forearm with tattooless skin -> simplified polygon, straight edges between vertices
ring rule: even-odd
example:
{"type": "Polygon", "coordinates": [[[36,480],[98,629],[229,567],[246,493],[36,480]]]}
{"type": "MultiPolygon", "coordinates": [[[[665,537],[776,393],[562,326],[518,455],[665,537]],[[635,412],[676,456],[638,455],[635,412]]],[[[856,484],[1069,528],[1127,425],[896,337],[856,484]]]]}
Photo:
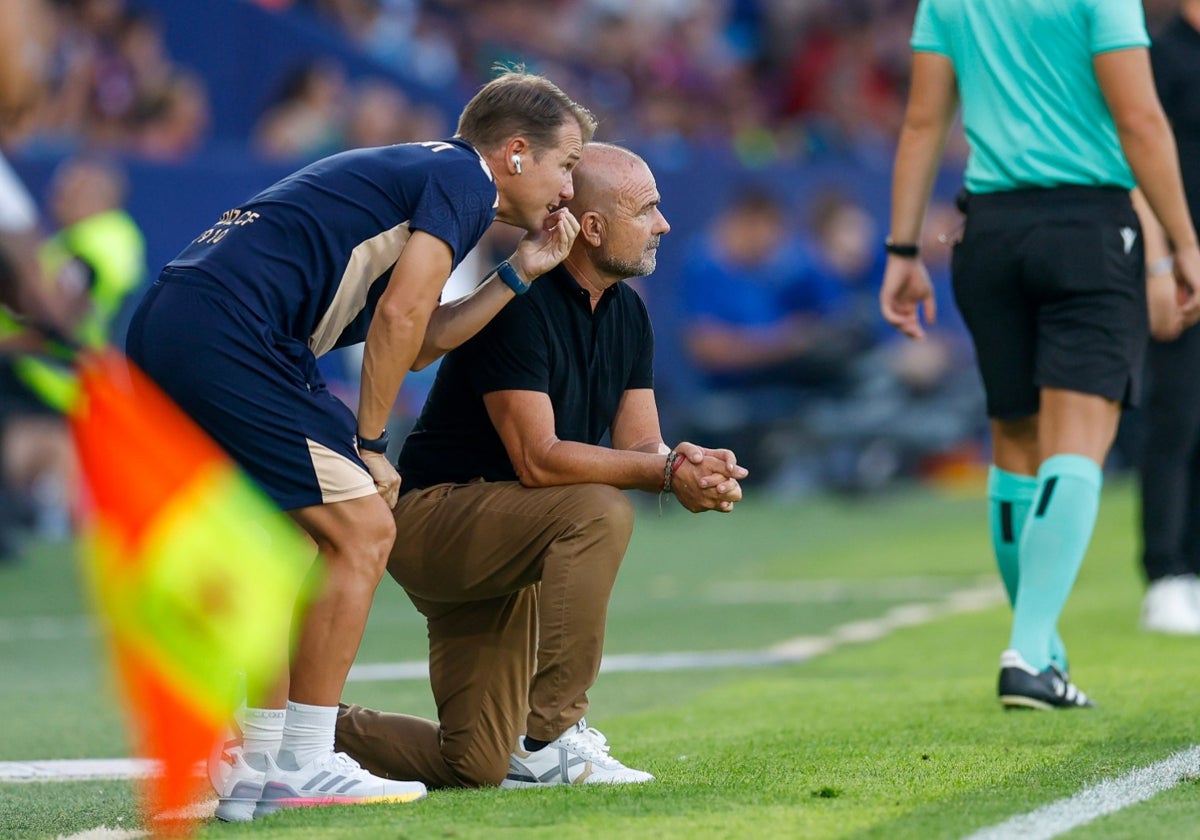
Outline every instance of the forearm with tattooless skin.
{"type": "Polygon", "coordinates": [[[1136,214],[1143,229],[1146,263],[1150,264],[1159,259],[1170,254],[1170,245],[1165,231],[1147,202],[1145,197],[1140,189],[1135,188],[1131,193],[1131,197],[1136,214]]]}
{"type": "Polygon", "coordinates": [[[1196,232],[1183,191],[1176,144],[1168,122],[1160,110],[1158,117],[1120,132],[1122,147],[1145,199],[1164,228],[1175,248],[1197,244],[1196,232]]]}
{"type": "Polygon", "coordinates": [[[1124,155],[1147,202],[1163,226],[1176,249],[1196,244],[1196,234],[1184,195],[1175,140],[1155,90],[1148,52],[1144,49],[1128,49],[1099,54],[1094,59],[1095,74],[1111,113],[1124,155]]]}
{"type": "MultiPolygon", "coordinates": [[[[484,282],[468,294],[451,302],[440,304],[430,317],[420,349],[411,366],[411,370],[420,370],[472,337],[498,313],[516,295],[494,272],[484,282]]],[[[521,277],[523,281],[528,283],[530,278],[521,277]]]]}
{"type": "Polygon", "coordinates": [[[558,440],[536,453],[529,453],[514,463],[520,482],[528,487],[541,487],[585,483],[607,484],[620,489],[636,489],[657,493],[662,483],[665,453],[622,450],[571,441],[558,440]]]}
{"type": "Polygon", "coordinates": [[[893,170],[890,237],[896,243],[915,243],[919,241],[922,225],[949,131],[958,106],[958,98],[952,66],[944,56],[918,52],[914,54],[912,88],[903,126],[900,133],[893,170]]]}
{"type": "Polygon", "coordinates": [[[917,243],[920,239],[923,221],[944,146],[945,134],[939,136],[933,126],[913,127],[905,126],[901,133],[893,171],[893,195],[890,228],[890,238],[897,243],[917,243]]]}
{"type": "Polygon", "coordinates": [[[374,315],[366,338],[362,371],[358,417],[358,428],[360,436],[370,439],[378,437],[385,428],[406,373],[413,365],[421,346],[429,311],[413,301],[400,300],[386,306],[381,302],[374,315]]]}
{"type": "Polygon", "coordinates": [[[406,373],[413,366],[422,345],[431,314],[438,304],[438,298],[453,267],[451,247],[443,241],[421,230],[412,233],[393,268],[386,288],[378,302],[367,332],[360,388],[358,431],[361,438],[376,439],[385,428],[406,373]]]}

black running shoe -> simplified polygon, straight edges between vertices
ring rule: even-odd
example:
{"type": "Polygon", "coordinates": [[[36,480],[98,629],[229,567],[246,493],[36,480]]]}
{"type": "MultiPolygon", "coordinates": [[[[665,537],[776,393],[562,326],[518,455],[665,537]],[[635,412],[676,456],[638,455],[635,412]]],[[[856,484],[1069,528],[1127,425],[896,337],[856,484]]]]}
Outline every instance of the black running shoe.
{"type": "Polygon", "coordinates": [[[1095,703],[1072,683],[1056,666],[1050,665],[1039,673],[1014,650],[1007,650],[1002,654],[998,690],[1000,701],[1005,708],[1049,710],[1057,708],[1083,708],[1094,707],[1095,703]]]}

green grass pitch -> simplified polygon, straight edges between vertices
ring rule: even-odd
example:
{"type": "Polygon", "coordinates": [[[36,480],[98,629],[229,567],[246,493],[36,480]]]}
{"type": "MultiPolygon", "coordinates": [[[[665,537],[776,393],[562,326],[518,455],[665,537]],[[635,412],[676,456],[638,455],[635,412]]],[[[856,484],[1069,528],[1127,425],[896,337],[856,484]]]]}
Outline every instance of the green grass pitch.
{"type": "MultiPolygon", "coordinates": [[[[995,699],[997,659],[1008,638],[1009,612],[1003,603],[896,630],[874,641],[848,642],[805,663],[755,668],[731,667],[603,674],[593,691],[589,722],[604,731],[619,759],[657,775],[658,783],[638,787],[435,792],[419,804],[292,811],[244,826],[208,825],[200,833],[205,838],[585,838],[958,838],[1200,744],[1200,640],[1146,635],[1136,628],[1142,590],[1136,557],[1136,502],[1129,482],[1116,480],[1106,488],[1095,538],[1062,623],[1076,681],[1101,704],[1081,712],[1003,713],[995,699]]],[[[900,604],[940,603],[955,590],[999,585],[990,557],[981,485],[953,493],[917,488],[853,502],[815,497],[784,505],[749,500],[732,515],[693,515],[644,503],[610,609],[608,654],[761,650],[789,639],[826,636],[837,627],[878,618],[900,604]]],[[[0,761],[124,756],[129,753],[103,654],[79,592],[72,550],[37,545],[26,563],[0,572],[0,761]]],[[[97,827],[138,829],[139,821],[131,784],[122,782],[0,783],[0,838],[58,837],[97,827]]],[[[1071,832],[1071,838],[1200,838],[1200,780],[1190,776],[1168,791],[1071,832]]],[[[359,660],[370,664],[423,658],[423,623],[389,578],[382,583],[359,660]]],[[[416,714],[432,713],[427,683],[351,682],[346,699],[416,714]]]]}

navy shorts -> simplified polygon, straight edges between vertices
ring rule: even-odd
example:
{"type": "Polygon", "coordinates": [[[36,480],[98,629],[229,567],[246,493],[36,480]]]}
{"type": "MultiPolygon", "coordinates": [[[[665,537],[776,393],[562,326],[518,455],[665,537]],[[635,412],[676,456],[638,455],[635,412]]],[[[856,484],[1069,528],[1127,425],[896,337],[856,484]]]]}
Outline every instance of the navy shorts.
{"type": "Polygon", "coordinates": [[[967,201],[967,218],[962,241],[955,246],[952,267],[955,301],[972,336],[987,396],[988,415],[998,419],[1015,419],[1038,413],[1041,388],[1054,388],[1095,395],[1132,407],[1137,401],[1148,334],[1142,235],[1128,192],[1119,188],[1064,187],[971,195],[967,201]]]}
{"type": "Polygon", "coordinates": [[[205,275],[167,270],[148,292],[132,318],[127,339],[127,354],[253,478],[282,509],[287,510],[363,497],[378,491],[357,451],[355,415],[329,391],[306,344],[278,333],[205,275]]]}

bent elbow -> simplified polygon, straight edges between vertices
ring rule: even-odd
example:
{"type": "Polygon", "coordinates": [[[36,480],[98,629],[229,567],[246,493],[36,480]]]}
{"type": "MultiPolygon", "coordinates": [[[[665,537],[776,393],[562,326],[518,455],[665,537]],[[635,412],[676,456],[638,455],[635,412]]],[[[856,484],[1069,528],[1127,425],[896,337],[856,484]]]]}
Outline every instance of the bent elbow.
{"type": "Polygon", "coordinates": [[[1114,125],[1123,146],[1127,146],[1131,143],[1140,143],[1152,142],[1171,135],[1169,122],[1161,109],[1147,105],[1139,105],[1138,107],[1126,108],[1113,114],[1114,125]]]}
{"type": "Polygon", "coordinates": [[[519,483],[525,488],[534,489],[549,486],[548,476],[546,472],[528,459],[519,458],[513,460],[514,469],[519,483]]]}
{"type": "Polygon", "coordinates": [[[398,332],[424,334],[432,312],[430,308],[414,300],[399,299],[385,303],[381,301],[372,318],[372,324],[381,324],[390,332],[398,332]]]}

